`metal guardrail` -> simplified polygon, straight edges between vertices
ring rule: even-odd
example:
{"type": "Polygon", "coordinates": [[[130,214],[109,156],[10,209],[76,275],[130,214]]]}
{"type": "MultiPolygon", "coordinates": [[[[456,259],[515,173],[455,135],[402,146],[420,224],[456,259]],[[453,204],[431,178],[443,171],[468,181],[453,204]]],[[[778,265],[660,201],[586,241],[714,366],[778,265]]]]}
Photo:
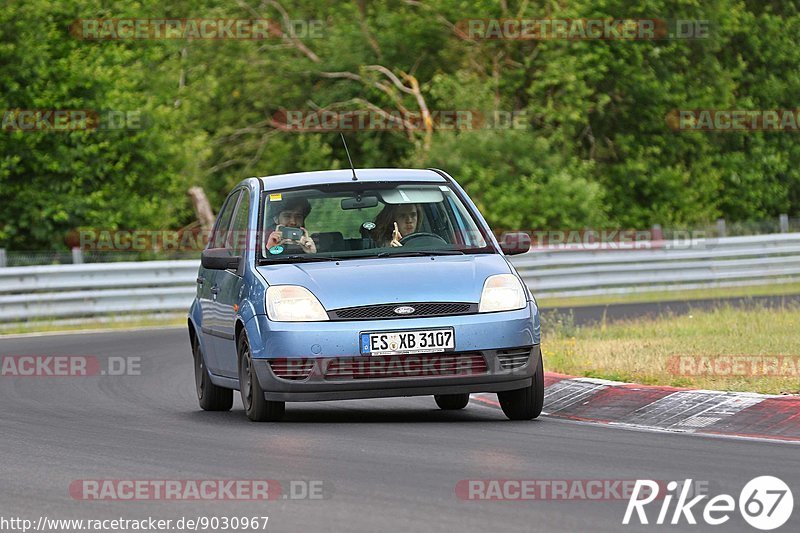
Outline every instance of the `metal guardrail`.
{"type": "Polygon", "coordinates": [[[0,268],[0,323],[20,320],[137,313],[186,312],[196,291],[195,283],[199,262],[192,260],[180,261],[158,261],[127,263],[99,263],[68,265],[0,268]]]}
{"type": "Polygon", "coordinates": [[[573,296],[661,291],[668,290],[753,285],[800,280],[800,233],[793,233],[688,241],[668,241],[644,243],[648,249],[609,249],[590,251],[583,249],[537,250],[511,259],[534,294],[552,296],[573,296]]]}
{"type": "MultiPolygon", "coordinates": [[[[635,243],[650,248],[585,250],[587,246],[577,249],[537,249],[511,259],[534,294],[538,296],[568,296],[623,293],[761,284],[800,280],[800,233],[770,235],[723,238],[696,242],[674,241],[635,243]]],[[[0,268],[0,322],[84,316],[187,311],[194,294],[198,262],[194,260],[128,263],[96,263],[69,265],[0,268]]]]}

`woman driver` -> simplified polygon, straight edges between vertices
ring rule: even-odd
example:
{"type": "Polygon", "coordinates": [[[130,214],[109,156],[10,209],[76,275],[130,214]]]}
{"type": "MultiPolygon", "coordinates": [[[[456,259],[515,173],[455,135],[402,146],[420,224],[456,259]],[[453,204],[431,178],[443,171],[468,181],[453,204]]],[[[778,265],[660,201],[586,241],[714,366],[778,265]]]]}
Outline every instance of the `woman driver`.
{"type": "Polygon", "coordinates": [[[382,247],[388,246],[397,247],[402,246],[399,241],[405,236],[410,235],[417,232],[421,225],[423,213],[419,204],[397,204],[395,205],[387,204],[377,216],[375,220],[376,227],[375,232],[375,239],[378,245],[382,247]]]}

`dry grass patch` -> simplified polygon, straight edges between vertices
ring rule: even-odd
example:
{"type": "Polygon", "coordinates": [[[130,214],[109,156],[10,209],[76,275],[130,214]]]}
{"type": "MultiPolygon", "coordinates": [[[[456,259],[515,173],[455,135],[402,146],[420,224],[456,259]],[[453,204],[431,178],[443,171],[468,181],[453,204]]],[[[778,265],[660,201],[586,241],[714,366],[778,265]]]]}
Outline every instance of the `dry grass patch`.
{"type": "Polygon", "coordinates": [[[640,383],[720,390],[747,391],[766,393],[800,393],[800,369],[796,366],[800,359],[800,309],[795,306],[781,309],[762,308],[746,310],[724,307],[709,311],[698,311],[688,315],[665,316],[658,319],[646,319],[577,327],[566,317],[543,324],[543,351],[547,370],[569,374],[640,383]],[[669,359],[679,356],[704,356],[700,361],[716,356],[758,356],[750,360],[763,361],[772,356],[791,356],[783,359],[795,362],[795,366],[784,366],[781,371],[791,375],[754,375],[738,376],[680,375],[669,359]]]}

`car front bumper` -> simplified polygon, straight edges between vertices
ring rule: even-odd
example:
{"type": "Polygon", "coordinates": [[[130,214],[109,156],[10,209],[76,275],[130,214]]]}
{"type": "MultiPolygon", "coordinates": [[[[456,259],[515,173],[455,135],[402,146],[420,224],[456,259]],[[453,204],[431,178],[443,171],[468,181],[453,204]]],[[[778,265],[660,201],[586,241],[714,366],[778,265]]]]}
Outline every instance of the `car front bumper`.
{"type": "Polygon", "coordinates": [[[539,344],[527,349],[527,361],[524,365],[511,369],[504,368],[501,362],[502,350],[485,350],[472,353],[473,357],[479,353],[485,361],[485,370],[479,373],[466,373],[462,375],[438,375],[434,373],[422,376],[420,372],[410,376],[346,379],[339,377],[332,378],[324,371],[332,365],[348,358],[314,358],[308,377],[300,380],[283,379],[275,374],[269,360],[262,359],[253,361],[258,378],[267,400],[276,401],[312,401],[449,394],[457,394],[479,392],[499,392],[518,389],[530,386],[541,354],[539,344]]]}
{"type": "MultiPolygon", "coordinates": [[[[254,316],[247,327],[254,367],[266,399],[274,401],[308,401],[483,392],[498,392],[523,388],[530,385],[540,356],[540,327],[535,303],[531,302],[528,307],[515,311],[442,317],[363,321],[334,321],[307,323],[281,323],[269,321],[265,315],[254,316]],[[433,357],[466,355],[483,357],[486,366],[481,371],[456,375],[441,374],[409,375],[402,374],[389,377],[360,376],[353,379],[333,378],[326,372],[331,362],[368,361],[371,357],[360,355],[359,334],[363,332],[422,329],[437,329],[452,327],[455,333],[455,349],[453,353],[429,354],[433,357]],[[299,366],[309,361],[313,368],[304,379],[285,379],[275,374],[270,363],[276,360],[288,361],[299,366]],[[503,367],[501,360],[511,350],[520,348],[528,350],[527,364],[510,369],[503,367]]],[[[400,358],[413,356],[386,356],[400,358]]]]}

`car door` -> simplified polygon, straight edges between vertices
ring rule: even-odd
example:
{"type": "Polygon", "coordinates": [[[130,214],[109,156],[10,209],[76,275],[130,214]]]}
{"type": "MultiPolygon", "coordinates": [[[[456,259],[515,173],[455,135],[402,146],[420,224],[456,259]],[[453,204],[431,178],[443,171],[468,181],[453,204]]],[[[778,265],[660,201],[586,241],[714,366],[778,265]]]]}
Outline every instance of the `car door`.
{"type": "Polygon", "coordinates": [[[216,283],[218,290],[216,302],[216,307],[220,321],[218,330],[217,355],[221,375],[232,377],[238,377],[238,357],[235,339],[235,324],[238,307],[244,288],[244,281],[242,275],[244,271],[246,256],[246,252],[251,203],[249,190],[245,189],[240,197],[238,206],[231,223],[225,247],[231,249],[231,255],[243,257],[238,271],[226,270],[217,272],[216,283]]]}
{"type": "MultiPolygon", "coordinates": [[[[218,279],[220,271],[201,268],[198,278],[198,284],[199,302],[201,310],[201,332],[207,368],[214,374],[220,374],[220,367],[218,355],[219,333],[221,326],[220,312],[217,303],[219,292],[218,279]]],[[[242,189],[238,189],[229,195],[220,212],[209,240],[208,248],[220,248],[225,246],[232,218],[242,189]]]]}

